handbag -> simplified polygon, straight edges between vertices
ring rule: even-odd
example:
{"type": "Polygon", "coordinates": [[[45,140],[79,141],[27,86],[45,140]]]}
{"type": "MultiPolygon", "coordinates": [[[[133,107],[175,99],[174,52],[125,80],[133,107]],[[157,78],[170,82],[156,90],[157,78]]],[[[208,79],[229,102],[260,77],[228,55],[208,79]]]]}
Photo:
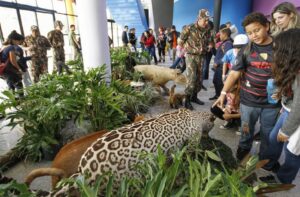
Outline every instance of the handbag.
{"type": "Polygon", "coordinates": [[[9,58],[7,58],[7,59],[4,63],[2,60],[2,54],[3,50],[1,50],[0,53],[0,76],[3,76],[5,70],[8,64],[9,60],[9,58]]]}

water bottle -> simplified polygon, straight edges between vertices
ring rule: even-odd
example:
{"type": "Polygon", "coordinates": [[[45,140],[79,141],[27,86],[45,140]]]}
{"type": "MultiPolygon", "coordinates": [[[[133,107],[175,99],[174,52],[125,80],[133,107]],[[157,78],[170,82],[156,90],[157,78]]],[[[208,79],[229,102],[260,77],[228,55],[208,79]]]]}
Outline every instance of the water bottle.
{"type": "Polygon", "coordinates": [[[272,97],[273,94],[276,93],[277,89],[275,85],[274,84],[274,79],[268,79],[267,84],[267,91],[268,103],[273,104],[277,104],[278,102],[278,100],[273,98],[272,97]]]}

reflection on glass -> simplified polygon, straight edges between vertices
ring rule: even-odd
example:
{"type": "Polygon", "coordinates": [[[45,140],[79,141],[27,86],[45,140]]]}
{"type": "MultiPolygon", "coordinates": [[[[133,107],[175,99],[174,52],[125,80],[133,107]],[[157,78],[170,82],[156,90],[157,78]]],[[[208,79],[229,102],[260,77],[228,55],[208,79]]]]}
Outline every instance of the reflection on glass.
{"type": "Polygon", "coordinates": [[[31,11],[24,10],[20,10],[21,17],[24,33],[26,35],[32,34],[31,33],[31,26],[33,25],[37,25],[35,16],[35,12],[31,11]]]}
{"type": "Polygon", "coordinates": [[[19,22],[17,16],[16,10],[11,8],[0,7],[0,18],[1,26],[4,38],[8,38],[7,37],[10,33],[12,30],[16,30],[19,34],[20,33],[20,29],[19,22]]]}
{"type": "Polygon", "coordinates": [[[53,10],[53,7],[52,0],[37,0],[37,6],[41,8],[44,8],[48,9],[53,10]]]}
{"type": "Polygon", "coordinates": [[[41,35],[47,36],[48,32],[54,29],[53,16],[52,14],[41,13],[37,13],[38,22],[41,35]]]}
{"type": "MultiPolygon", "coordinates": [[[[17,0],[17,3],[22,4],[34,6],[37,6],[36,1],[37,0],[17,0]]],[[[41,0],[43,1],[45,0],[41,0]]]]}
{"type": "Polygon", "coordinates": [[[65,1],[59,0],[52,0],[53,2],[54,10],[55,10],[60,13],[66,13],[66,10],[65,1]]]}

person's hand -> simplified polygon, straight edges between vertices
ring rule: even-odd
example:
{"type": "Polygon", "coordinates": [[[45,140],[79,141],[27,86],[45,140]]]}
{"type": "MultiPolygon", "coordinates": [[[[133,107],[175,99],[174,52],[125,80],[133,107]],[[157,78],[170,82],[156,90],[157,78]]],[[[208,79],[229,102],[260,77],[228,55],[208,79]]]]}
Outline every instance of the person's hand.
{"type": "Polygon", "coordinates": [[[218,66],[218,65],[214,63],[213,67],[215,70],[218,66]]]}
{"type": "Polygon", "coordinates": [[[226,75],[222,75],[222,81],[224,82],[226,78],[226,75]]]}
{"type": "Polygon", "coordinates": [[[227,120],[231,119],[231,114],[224,113],[223,116],[224,119],[227,120]]]}
{"type": "Polygon", "coordinates": [[[284,142],[288,141],[288,136],[285,135],[279,132],[277,136],[277,141],[280,142],[284,142]]]}
{"type": "Polygon", "coordinates": [[[219,97],[212,106],[212,107],[217,106],[221,109],[224,109],[224,105],[225,95],[221,94],[219,97]]]}

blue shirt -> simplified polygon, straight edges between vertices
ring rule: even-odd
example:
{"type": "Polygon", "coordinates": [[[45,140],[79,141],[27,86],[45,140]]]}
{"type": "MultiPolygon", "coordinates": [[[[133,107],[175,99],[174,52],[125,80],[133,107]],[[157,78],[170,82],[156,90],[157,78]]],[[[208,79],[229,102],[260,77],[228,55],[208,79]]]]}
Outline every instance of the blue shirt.
{"type": "Polygon", "coordinates": [[[234,49],[231,49],[227,51],[223,57],[222,60],[223,63],[230,63],[230,70],[231,68],[235,63],[236,57],[236,55],[234,53],[234,49]]]}

